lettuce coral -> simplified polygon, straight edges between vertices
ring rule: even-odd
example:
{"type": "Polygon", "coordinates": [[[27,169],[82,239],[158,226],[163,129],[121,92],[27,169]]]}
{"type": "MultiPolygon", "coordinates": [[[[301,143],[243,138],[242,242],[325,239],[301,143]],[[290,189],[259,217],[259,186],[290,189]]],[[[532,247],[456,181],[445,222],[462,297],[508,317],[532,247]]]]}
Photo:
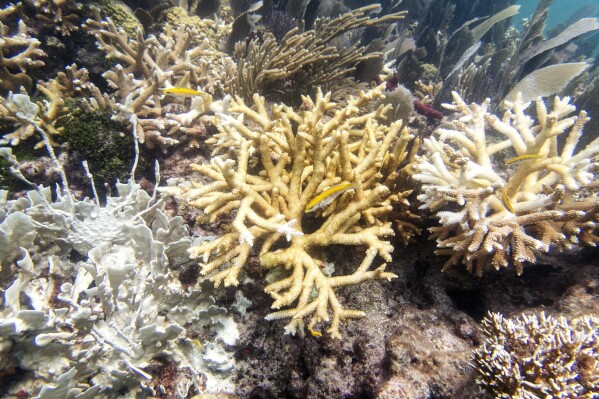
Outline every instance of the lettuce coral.
{"type": "Polygon", "coordinates": [[[535,101],[536,120],[525,112],[531,104],[522,102],[519,96],[514,102],[505,101],[506,112],[501,118],[488,112],[490,101],[468,105],[454,92],[454,104],[444,106],[457,115],[453,121],[437,129],[433,136],[424,140],[425,154],[418,158],[414,178],[422,184],[422,192],[418,197],[423,203],[422,208],[433,210],[440,219],[441,226],[432,228],[432,237],[437,240],[438,254],[450,256],[444,268],[461,263],[480,276],[488,265],[498,269],[512,264],[520,275],[525,263],[535,261],[537,255],[553,248],[562,249],[578,244],[596,245],[598,241],[599,208],[596,189],[599,148],[598,138],[576,153],[576,146],[583,132],[583,127],[588,119],[584,110],[574,116],[568,116],[576,110],[567,98],[555,97],[550,110],[542,100],[535,101]],[[515,157],[505,163],[505,157],[515,157]],[[500,133],[497,139],[491,132],[500,133]],[[502,163],[514,165],[506,168],[502,163]]]}
{"type": "MultiPolygon", "coordinates": [[[[346,106],[330,114],[335,104],[330,101],[330,95],[319,92],[315,98],[304,97],[301,112],[277,103],[268,110],[264,97],[255,95],[251,107],[240,98],[232,100],[229,109],[231,115],[219,114],[219,132],[208,143],[215,145],[211,163],[207,165],[193,165],[193,169],[208,182],[162,188],[163,192],[172,194],[203,210],[211,221],[232,215],[227,232],[212,241],[205,241],[191,249],[192,257],[202,259],[202,271],[218,284],[235,285],[253,250],[258,251],[262,267],[278,275],[265,289],[275,300],[271,308],[280,309],[266,316],[268,320],[292,318],[286,328],[286,333],[293,333],[304,326],[304,319],[308,319],[308,327],[316,336],[319,323],[331,322],[328,331],[332,337],[340,338],[339,324],[342,320],[364,316],[362,311],[349,309],[342,305],[335,292],[340,287],[374,279],[390,279],[396,276],[385,270],[386,263],[370,270],[377,257],[390,261],[393,247],[386,238],[394,234],[390,221],[394,203],[402,203],[409,192],[391,191],[397,171],[407,157],[406,147],[413,137],[398,121],[387,125],[379,123],[391,106],[381,106],[367,112],[369,105],[382,97],[383,85],[351,99],[346,106]],[[356,246],[365,249],[362,261],[348,275],[333,275],[325,265],[326,248],[333,245],[356,246]],[[343,183],[356,183],[355,189],[347,191],[321,211],[307,215],[306,206],[314,197],[331,187],[343,183]]],[[[400,232],[408,237],[414,232],[408,226],[400,232]]]]}

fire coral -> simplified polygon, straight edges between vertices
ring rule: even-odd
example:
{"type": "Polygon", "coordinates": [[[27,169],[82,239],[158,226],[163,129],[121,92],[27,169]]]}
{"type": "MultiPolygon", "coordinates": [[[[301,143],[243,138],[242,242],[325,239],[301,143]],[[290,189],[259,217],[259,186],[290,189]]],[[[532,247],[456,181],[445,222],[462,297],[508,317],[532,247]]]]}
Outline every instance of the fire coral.
{"type": "MultiPolygon", "coordinates": [[[[261,267],[273,272],[278,278],[264,289],[275,299],[272,308],[280,309],[266,316],[268,320],[292,318],[285,331],[292,334],[304,327],[304,319],[309,318],[308,329],[316,336],[320,335],[318,323],[331,322],[328,331],[332,337],[340,338],[339,324],[342,320],[364,316],[364,312],[343,307],[336,294],[336,288],[374,279],[390,279],[397,276],[385,270],[386,264],[370,269],[378,256],[390,262],[393,246],[386,239],[394,234],[390,220],[393,202],[404,203],[408,192],[392,193],[389,187],[393,187],[398,166],[407,159],[406,147],[412,137],[399,121],[387,125],[379,123],[390,106],[380,106],[372,111],[365,111],[371,103],[382,97],[383,85],[350,99],[345,107],[333,112],[335,104],[330,101],[330,94],[323,95],[320,90],[315,98],[304,97],[301,112],[284,105],[273,105],[269,112],[264,97],[254,94],[252,107],[238,97],[230,102],[231,115],[219,114],[219,132],[210,141],[215,147],[211,164],[192,166],[208,183],[195,183],[190,187],[168,187],[162,189],[201,209],[214,221],[219,217],[233,215],[229,231],[212,241],[205,241],[190,250],[193,257],[202,258],[202,274],[208,274],[216,284],[237,285],[239,275],[253,250],[258,250],[261,267]],[[365,249],[362,261],[349,275],[334,275],[325,264],[326,248],[333,245],[354,246],[365,249]],[[309,201],[330,187],[345,183],[356,183],[355,189],[346,191],[323,209],[307,215],[305,209],[309,201]],[[304,230],[304,224],[311,225],[310,232],[304,230]]],[[[409,236],[412,232],[407,228],[402,234],[409,236]]],[[[335,265],[338,271],[345,269],[340,265],[335,265]]]]}

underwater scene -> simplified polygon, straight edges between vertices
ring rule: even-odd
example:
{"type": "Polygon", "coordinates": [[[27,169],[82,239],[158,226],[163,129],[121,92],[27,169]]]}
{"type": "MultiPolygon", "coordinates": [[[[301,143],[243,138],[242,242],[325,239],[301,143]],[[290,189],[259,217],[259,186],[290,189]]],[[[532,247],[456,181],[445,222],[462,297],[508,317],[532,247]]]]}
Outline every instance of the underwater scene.
{"type": "Polygon", "coordinates": [[[380,3],[352,0],[4,0],[0,5],[0,398],[38,399],[299,399],[599,399],[599,2],[595,0],[384,0],[380,3]]]}

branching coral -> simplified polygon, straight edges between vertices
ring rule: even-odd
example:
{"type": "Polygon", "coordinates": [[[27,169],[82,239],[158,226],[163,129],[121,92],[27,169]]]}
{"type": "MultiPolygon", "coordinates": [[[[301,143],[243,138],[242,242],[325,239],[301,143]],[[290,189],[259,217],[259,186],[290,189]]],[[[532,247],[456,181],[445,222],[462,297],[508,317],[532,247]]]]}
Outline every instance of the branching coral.
{"type": "Polygon", "coordinates": [[[172,105],[178,105],[178,99],[162,96],[162,89],[169,87],[190,87],[194,89],[207,87],[213,84],[209,63],[218,55],[203,45],[191,46],[192,34],[186,29],[169,30],[159,37],[151,36],[145,39],[139,33],[136,39],[131,39],[111,22],[88,20],[86,25],[96,37],[99,48],[106,52],[108,58],[119,63],[104,74],[111,88],[115,90],[109,97],[108,105],[118,114],[117,118],[130,122],[136,130],[139,141],[152,148],[156,144],[163,148],[175,144],[186,135],[191,136],[201,134],[202,130],[197,118],[211,110],[222,110],[222,104],[213,100],[210,94],[193,98],[191,102],[191,111],[182,112],[172,105]]]}
{"type": "Polygon", "coordinates": [[[507,318],[499,314],[493,313],[483,321],[485,340],[482,346],[474,352],[474,362],[478,374],[477,383],[489,390],[498,398],[530,399],[539,398],[587,399],[596,398],[599,393],[599,318],[591,316],[584,316],[570,321],[563,317],[555,318],[544,314],[507,318]]]}
{"type": "Polygon", "coordinates": [[[248,101],[256,93],[262,94],[274,84],[286,81],[293,82],[288,89],[305,94],[310,94],[303,86],[315,87],[333,82],[352,73],[359,62],[374,58],[381,58],[382,54],[378,52],[366,53],[366,48],[356,43],[338,48],[335,41],[345,34],[355,29],[383,24],[403,18],[403,13],[396,13],[372,19],[367,15],[379,10],[379,5],[375,4],[354,10],[333,19],[323,18],[317,20],[313,30],[301,32],[296,28],[287,33],[278,44],[275,38],[270,36],[263,40],[258,38],[237,44],[234,57],[237,67],[228,78],[229,92],[239,95],[248,101]]]}
{"type": "MultiPolygon", "coordinates": [[[[265,290],[275,299],[272,307],[279,310],[268,315],[268,319],[293,318],[286,328],[287,333],[295,333],[303,324],[304,319],[309,318],[308,328],[315,333],[316,324],[330,321],[329,333],[336,338],[340,337],[339,324],[342,320],[363,316],[364,312],[347,308],[340,303],[335,291],[340,287],[374,279],[390,279],[396,275],[385,271],[385,264],[370,270],[377,256],[390,262],[393,247],[385,238],[394,234],[389,221],[393,202],[405,201],[406,192],[392,194],[387,186],[394,184],[397,168],[406,158],[406,147],[412,136],[397,122],[385,125],[378,122],[389,108],[381,106],[370,112],[363,111],[368,104],[382,97],[383,86],[349,99],[347,106],[328,116],[334,106],[329,96],[319,92],[315,98],[305,97],[301,112],[284,105],[274,105],[269,113],[263,96],[254,95],[254,105],[250,108],[240,97],[231,102],[229,110],[238,117],[220,114],[219,132],[210,142],[215,145],[214,157],[210,165],[194,165],[194,170],[211,181],[205,184],[195,183],[190,187],[165,187],[163,191],[172,193],[204,211],[212,221],[233,214],[229,231],[213,241],[204,242],[190,250],[193,257],[202,259],[202,273],[207,274],[218,284],[237,285],[239,275],[253,250],[258,250],[261,264],[265,269],[280,273],[278,280],[268,285],[265,290]],[[323,257],[324,250],[331,245],[357,246],[366,250],[359,266],[351,274],[335,276],[328,274],[323,257]],[[331,187],[343,183],[356,185],[314,216],[306,214],[306,205],[316,196],[331,187]],[[305,231],[305,223],[313,226],[305,231]]],[[[406,225],[401,233],[410,236],[415,231],[406,225]]]]}
{"type": "Polygon", "coordinates": [[[506,102],[507,112],[500,118],[488,112],[489,100],[480,105],[474,104],[468,105],[454,92],[454,103],[444,107],[459,114],[450,125],[439,128],[433,137],[423,140],[426,151],[415,166],[415,179],[423,184],[422,193],[418,198],[425,204],[421,207],[436,211],[442,226],[432,228],[432,237],[437,239],[438,254],[450,256],[444,268],[463,262],[468,270],[481,275],[488,264],[497,269],[513,264],[518,274],[522,273],[524,262],[533,262],[539,253],[546,252],[552,247],[560,249],[577,244],[596,245],[598,241],[599,205],[596,192],[598,167],[599,141],[595,140],[582,150],[574,152],[588,118],[583,110],[576,116],[567,116],[576,110],[566,98],[555,97],[552,109],[548,110],[542,99],[536,102],[536,122],[525,112],[529,104],[523,104],[519,98],[512,102],[506,102]],[[514,164],[505,171],[496,164],[505,162],[505,155],[514,157],[505,163],[514,164]],[[499,132],[505,139],[495,141],[490,131],[499,132]]]}
{"type": "MultiPolygon", "coordinates": [[[[0,88],[4,91],[17,91],[22,87],[29,89],[32,85],[32,80],[26,73],[28,69],[37,68],[44,66],[44,62],[40,59],[46,56],[45,52],[39,48],[40,43],[37,39],[30,36],[27,32],[27,27],[23,21],[19,21],[18,26],[18,30],[15,34],[7,25],[0,21],[0,88]]],[[[0,11],[0,20],[10,15],[18,10],[18,6],[10,5],[0,11]]]]}
{"type": "Polygon", "coordinates": [[[24,0],[25,4],[33,8],[37,11],[36,18],[43,23],[45,27],[55,30],[56,32],[66,36],[79,29],[79,18],[77,13],[82,7],[74,0],[24,0]]]}

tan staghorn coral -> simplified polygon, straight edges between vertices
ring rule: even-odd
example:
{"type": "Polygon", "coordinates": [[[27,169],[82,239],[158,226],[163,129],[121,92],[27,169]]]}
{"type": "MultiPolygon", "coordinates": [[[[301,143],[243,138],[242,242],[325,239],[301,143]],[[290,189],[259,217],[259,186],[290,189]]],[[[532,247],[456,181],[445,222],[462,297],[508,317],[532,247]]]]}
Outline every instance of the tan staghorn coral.
{"type": "Polygon", "coordinates": [[[115,93],[110,94],[110,104],[118,118],[130,122],[136,130],[139,141],[149,147],[157,145],[163,149],[178,142],[182,139],[193,140],[193,135],[200,135],[204,132],[198,118],[211,110],[222,110],[222,104],[213,100],[211,94],[193,97],[186,106],[187,100],[163,95],[163,89],[171,87],[187,87],[195,90],[213,86],[215,69],[210,67],[210,62],[219,55],[204,45],[192,46],[192,33],[186,29],[169,29],[162,35],[143,38],[139,31],[136,39],[130,39],[124,31],[116,27],[110,20],[103,21],[87,20],[86,25],[95,36],[100,49],[106,52],[108,58],[118,63],[103,75],[115,93]]]}
{"type": "MultiPolygon", "coordinates": [[[[45,82],[38,82],[37,89],[41,96],[35,103],[39,110],[35,117],[34,122],[46,133],[51,144],[56,146],[54,139],[62,133],[61,119],[67,115],[70,110],[65,105],[65,99],[72,98],[80,98],[81,105],[91,109],[107,108],[111,105],[108,96],[102,94],[98,88],[89,81],[87,69],[80,69],[74,64],[65,68],[65,72],[59,72],[55,78],[45,82]]],[[[7,123],[15,129],[11,132],[6,134],[0,139],[0,145],[9,145],[14,146],[34,135],[35,129],[33,125],[18,115],[19,109],[14,103],[15,96],[10,95],[6,98],[0,96],[0,121],[7,123]]],[[[45,146],[44,140],[40,140],[36,145],[36,149],[45,146]]]]}
{"type": "Polygon", "coordinates": [[[19,20],[18,27],[15,31],[1,21],[15,12],[19,10],[19,6],[10,4],[0,11],[0,89],[3,91],[11,91],[16,92],[22,87],[29,90],[33,85],[33,81],[27,74],[27,70],[44,66],[44,62],[40,59],[46,56],[45,52],[39,48],[40,44],[39,40],[30,36],[27,32],[27,27],[23,21],[19,20]]]}
{"type": "Polygon", "coordinates": [[[576,145],[582,134],[583,126],[588,119],[584,111],[569,117],[575,110],[567,98],[554,97],[552,110],[541,100],[536,101],[536,121],[525,112],[529,106],[518,99],[504,103],[507,109],[502,119],[488,112],[489,100],[480,105],[476,104],[467,105],[457,93],[453,93],[454,104],[444,106],[458,115],[454,121],[439,128],[431,138],[424,140],[425,153],[414,167],[416,172],[414,178],[423,184],[422,193],[418,198],[424,203],[423,208],[435,211],[442,226],[432,228],[432,237],[438,241],[438,254],[450,256],[444,268],[461,263],[480,276],[488,265],[498,269],[512,264],[520,275],[525,262],[533,262],[538,254],[553,248],[562,249],[577,244],[596,245],[598,241],[599,203],[597,196],[599,140],[595,140],[585,148],[575,153],[576,145]],[[505,157],[513,157],[506,162],[505,157]]]}
{"type": "Polygon", "coordinates": [[[498,398],[529,399],[540,398],[583,399],[596,398],[599,394],[599,318],[592,316],[585,316],[571,320],[562,317],[556,318],[543,314],[509,318],[505,318],[500,314],[492,313],[483,322],[485,341],[473,354],[474,365],[478,373],[477,383],[491,392],[498,398]]]}
{"type": "Polygon", "coordinates": [[[77,13],[82,7],[74,0],[22,0],[27,6],[34,8],[37,12],[36,17],[45,27],[65,36],[69,36],[73,32],[79,30],[79,18],[77,13]]]}
{"type": "MultiPolygon", "coordinates": [[[[373,279],[392,279],[395,275],[385,271],[385,263],[371,270],[376,256],[390,262],[393,247],[385,238],[393,235],[390,220],[393,202],[405,201],[406,193],[392,194],[388,186],[394,184],[398,165],[406,160],[406,147],[413,136],[397,122],[387,125],[378,123],[388,108],[382,106],[371,112],[364,111],[367,105],[382,97],[382,86],[349,100],[347,106],[335,112],[329,94],[324,95],[319,91],[314,99],[306,97],[300,112],[284,105],[274,105],[268,112],[264,97],[255,95],[253,107],[247,106],[240,97],[231,102],[229,110],[233,115],[220,114],[219,132],[210,142],[216,146],[211,164],[192,166],[209,183],[193,183],[192,187],[162,188],[165,192],[173,194],[205,212],[211,221],[233,215],[228,231],[213,241],[205,241],[191,250],[193,257],[202,259],[202,274],[208,274],[216,284],[237,285],[239,274],[253,251],[258,252],[261,266],[279,277],[265,289],[274,299],[273,308],[278,310],[266,316],[268,320],[292,318],[286,329],[286,333],[294,333],[304,325],[304,319],[308,319],[308,327],[314,335],[318,323],[330,322],[329,333],[336,338],[340,337],[339,324],[342,320],[364,316],[362,311],[349,309],[342,305],[336,295],[336,288],[373,279]],[[331,275],[325,264],[326,248],[333,245],[356,246],[365,250],[361,263],[348,275],[331,275]],[[329,188],[340,184],[353,184],[350,189],[314,215],[306,213],[306,206],[314,198],[329,188]]],[[[407,227],[401,233],[409,236],[414,232],[407,227]]]]}

